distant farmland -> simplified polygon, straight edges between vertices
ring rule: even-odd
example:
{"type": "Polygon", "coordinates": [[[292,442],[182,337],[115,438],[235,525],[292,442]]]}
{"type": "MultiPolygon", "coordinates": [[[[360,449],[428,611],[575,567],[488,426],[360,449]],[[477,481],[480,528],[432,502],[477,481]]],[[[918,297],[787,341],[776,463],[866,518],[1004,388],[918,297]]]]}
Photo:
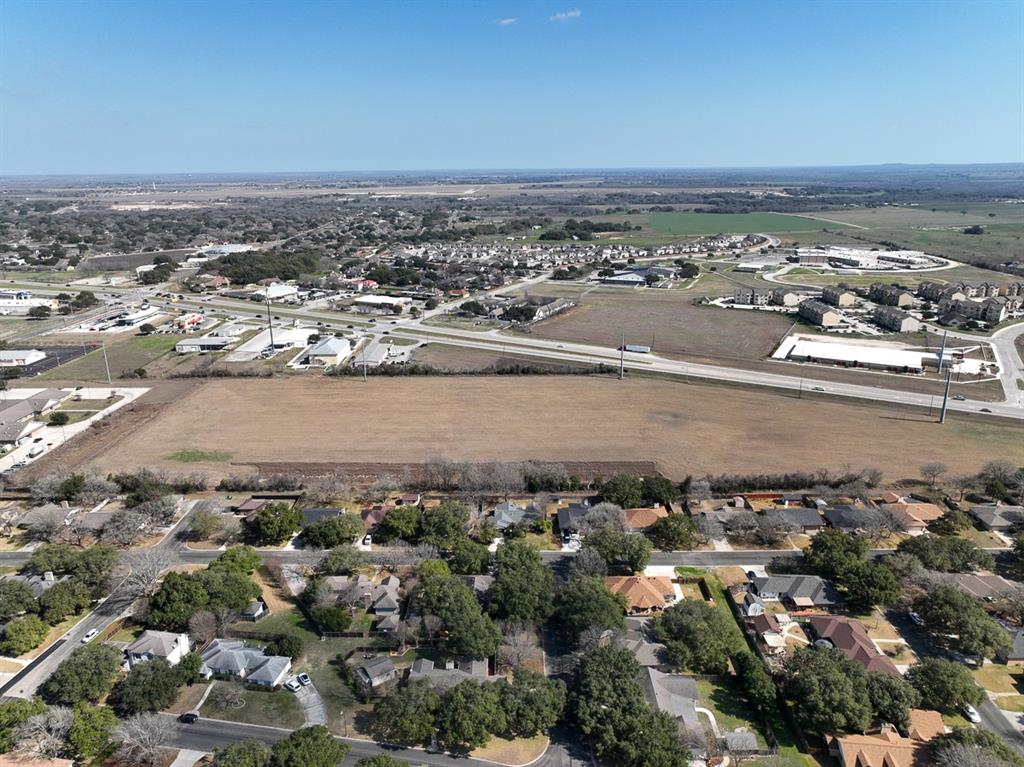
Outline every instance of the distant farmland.
{"type": "Polygon", "coordinates": [[[654,231],[675,235],[704,235],[721,233],[730,234],[818,231],[830,225],[824,221],[818,222],[809,218],[771,213],[719,214],[703,213],[672,212],[674,213],[651,213],[649,224],[654,231]]]}

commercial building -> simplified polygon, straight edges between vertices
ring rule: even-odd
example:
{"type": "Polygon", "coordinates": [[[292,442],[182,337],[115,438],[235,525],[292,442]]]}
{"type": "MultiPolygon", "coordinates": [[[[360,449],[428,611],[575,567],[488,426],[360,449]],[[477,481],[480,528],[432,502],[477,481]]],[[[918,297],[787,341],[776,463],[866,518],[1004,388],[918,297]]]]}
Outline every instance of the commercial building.
{"type": "Polygon", "coordinates": [[[46,353],[37,349],[31,349],[27,350],[0,350],[0,367],[24,367],[41,361],[46,358],[46,353]]]}
{"type": "Polygon", "coordinates": [[[309,349],[307,364],[328,368],[342,364],[352,354],[352,344],[348,339],[336,336],[329,336],[322,339],[309,349]]]}
{"type": "Polygon", "coordinates": [[[377,313],[400,314],[411,304],[411,299],[402,297],[395,297],[374,295],[358,296],[353,302],[353,308],[357,311],[363,313],[377,313]]]}

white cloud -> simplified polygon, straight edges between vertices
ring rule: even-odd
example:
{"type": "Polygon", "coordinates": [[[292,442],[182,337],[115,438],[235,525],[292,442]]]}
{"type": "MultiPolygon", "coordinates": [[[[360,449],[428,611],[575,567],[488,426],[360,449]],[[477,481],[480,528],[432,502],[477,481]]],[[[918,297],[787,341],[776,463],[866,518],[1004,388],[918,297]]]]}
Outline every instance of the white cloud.
{"type": "Polygon", "coordinates": [[[582,11],[578,9],[574,9],[569,11],[559,12],[550,17],[550,21],[562,22],[576,19],[582,17],[582,11]]]}
{"type": "Polygon", "coordinates": [[[517,23],[518,19],[514,17],[510,17],[508,18],[502,18],[497,20],[496,23],[501,26],[508,26],[517,23]]]}

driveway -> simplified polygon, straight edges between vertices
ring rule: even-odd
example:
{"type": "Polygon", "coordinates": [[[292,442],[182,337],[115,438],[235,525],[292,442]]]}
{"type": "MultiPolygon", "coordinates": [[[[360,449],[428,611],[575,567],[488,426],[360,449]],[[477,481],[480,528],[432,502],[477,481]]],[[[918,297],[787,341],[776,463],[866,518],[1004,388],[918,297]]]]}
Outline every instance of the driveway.
{"type": "Polygon", "coordinates": [[[325,706],[321,696],[312,683],[308,685],[300,688],[295,694],[299,702],[302,707],[306,726],[317,725],[326,725],[327,719],[325,706]]]}

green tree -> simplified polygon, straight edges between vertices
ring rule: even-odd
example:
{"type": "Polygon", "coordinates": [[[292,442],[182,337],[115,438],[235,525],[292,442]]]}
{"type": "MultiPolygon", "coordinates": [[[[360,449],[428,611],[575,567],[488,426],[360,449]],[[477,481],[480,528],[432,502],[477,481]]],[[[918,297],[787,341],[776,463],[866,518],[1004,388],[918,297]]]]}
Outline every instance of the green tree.
{"type": "Polygon", "coordinates": [[[213,767],[266,767],[270,759],[270,748],[260,741],[254,740],[245,740],[233,743],[223,749],[218,749],[213,752],[213,767]]]}
{"type": "Polygon", "coordinates": [[[175,668],[181,684],[188,685],[197,683],[201,680],[200,670],[202,666],[202,659],[198,652],[192,651],[183,656],[175,668]]]}
{"type": "Polygon", "coordinates": [[[687,669],[698,673],[723,674],[728,673],[730,656],[739,649],[730,617],[702,601],[684,600],[669,607],[654,621],[653,632],[658,639],[666,644],[668,655],[672,663],[681,669],[687,669]]]}
{"type": "Polygon", "coordinates": [[[866,677],[869,699],[876,718],[895,725],[903,730],[909,725],[909,710],[916,707],[920,702],[920,696],[917,690],[899,675],[877,672],[869,672],[866,677]]]}
{"type": "Polygon", "coordinates": [[[618,767],[675,767],[688,761],[691,756],[679,740],[678,726],[673,718],[652,711],[647,704],[640,681],[640,665],[629,650],[606,645],[584,655],[577,668],[573,706],[576,722],[581,732],[587,736],[598,759],[618,767]]]}
{"type": "Polygon", "coordinates": [[[523,737],[527,738],[548,731],[562,718],[566,704],[566,692],[565,685],[561,680],[549,679],[543,675],[520,666],[514,669],[512,682],[499,684],[499,697],[506,721],[506,735],[511,738],[523,737]]]}
{"type": "Polygon", "coordinates": [[[948,713],[955,713],[967,705],[977,705],[984,697],[983,691],[976,685],[968,669],[958,663],[939,658],[927,658],[909,668],[905,676],[907,682],[919,692],[921,702],[925,707],[948,713]]]}
{"type": "Polygon", "coordinates": [[[866,677],[867,673],[862,666],[848,659],[838,650],[803,647],[796,650],[786,661],[783,667],[784,688],[788,697],[801,703],[796,710],[797,718],[806,729],[821,734],[864,731],[872,721],[872,710],[866,677]]]}
{"type": "Polygon", "coordinates": [[[58,666],[41,688],[42,695],[50,703],[72,706],[80,702],[96,702],[110,692],[121,663],[121,653],[115,648],[100,644],[92,643],[78,648],[58,666]]]}
{"type": "Polygon", "coordinates": [[[177,696],[181,681],[176,669],[172,667],[161,657],[150,661],[136,664],[125,677],[114,688],[112,696],[113,704],[119,715],[125,717],[146,711],[159,711],[173,704],[177,696]]]}
{"type": "Polygon", "coordinates": [[[79,613],[90,605],[92,601],[90,591],[86,585],[75,580],[70,580],[57,583],[39,597],[39,606],[42,617],[51,625],[55,625],[67,617],[79,613]]]}
{"type": "Polygon", "coordinates": [[[557,616],[566,637],[574,644],[578,642],[581,634],[588,629],[608,630],[625,630],[626,601],[624,595],[611,593],[601,577],[585,576],[572,579],[559,592],[557,598],[557,616]]]}
{"type": "Polygon", "coordinates": [[[463,538],[456,543],[448,560],[451,571],[455,573],[464,575],[481,574],[486,572],[490,561],[490,552],[488,547],[467,538],[463,538]]]}
{"type": "Polygon", "coordinates": [[[71,574],[78,580],[91,588],[95,597],[106,590],[110,576],[119,561],[119,554],[113,546],[107,545],[94,545],[86,549],[77,551],[70,567],[71,574]]]}
{"type": "Polygon", "coordinates": [[[584,547],[596,550],[611,570],[617,567],[632,573],[644,570],[649,563],[652,551],[651,542],[643,536],[619,531],[607,527],[587,535],[584,541],[584,547]]]}
{"type": "Polygon", "coordinates": [[[1006,631],[988,615],[980,602],[951,585],[942,585],[915,599],[914,608],[923,619],[925,628],[937,642],[970,656],[992,658],[1002,649],[1008,649],[1011,643],[1006,631]]]}
{"type": "Polygon", "coordinates": [[[284,503],[272,503],[257,511],[255,517],[246,524],[246,534],[255,545],[278,545],[284,542],[300,530],[303,517],[301,511],[284,503]]]}
{"type": "Polygon", "coordinates": [[[675,513],[659,519],[647,530],[646,534],[656,548],[665,551],[689,550],[694,548],[696,541],[696,529],[694,524],[688,516],[680,513],[675,513]]]}
{"type": "Polygon", "coordinates": [[[878,564],[871,562],[863,562],[849,568],[843,575],[842,583],[849,606],[856,611],[869,611],[874,605],[891,605],[899,599],[902,589],[900,578],[884,564],[878,564]]]}
{"type": "Polygon", "coordinates": [[[420,615],[434,615],[442,621],[443,633],[439,643],[439,648],[454,655],[467,655],[475,657],[489,657],[495,653],[500,642],[500,633],[490,618],[482,613],[478,600],[472,590],[455,576],[432,576],[421,580],[413,597],[420,615]]]}
{"type": "Polygon", "coordinates": [[[27,316],[31,318],[40,320],[49,318],[51,314],[51,309],[47,306],[33,306],[28,311],[27,316]]]}
{"type": "Polygon", "coordinates": [[[847,534],[835,529],[826,528],[813,537],[811,544],[805,553],[809,566],[823,577],[834,580],[841,580],[846,573],[866,560],[868,543],[865,538],[847,534]]]}
{"type": "Polygon", "coordinates": [[[14,733],[18,726],[33,716],[44,713],[48,707],[39,697],[28,700],[11,698],[0,702],[0,754],[8,753],[15,748],[14,733]]]}
{"type": "Polygon", "coordinates": [[[52,412],[49,416],[48,421],[50,426],[62,426],[67,425],[70,421],[70,415],[66,412],[57,411],[59,412],[52,412]]]}
{"type": "MultiPolygon", "coordinates": [[[[467,528],[470,512],[466,504],[456,501],[448,501],[435,508],[423,510],[421,517],[421,540],[435,546],[441,551],[450,552],[458,542],[467,536],[467,528]]],[[[385,520],[395,512],[390,512],[385,520]]]]}
{"type": "Polygon", "coordinates": [[[615,504],[625,509],[639,507],[643,504],[644,496],[644,481],[636,476],[621,474],[612,477],[602,484],[600,491],[600,496],[603,501],[615,504]]]}
{"type": "Polygon", "coordinates": [[[916,556],[926,568],[946,572],[968,572],[980,569],[990,569],[994,567],[994,559],[991,554],[981,549],[972,541],[960,537],[940,535],[921,535],[906,539],[899,544],[898,550],[916,556]]]}
{"type": "Polygon", "coordinates": [[[14,617],[26,612],[35,612],[37,608],[37,602],[30,588],[23,582],[4,578],[0,580],[0,623],[4,623],[14,617]]]}
{"type": "Polygon", "coordinates": [[[84,702],[80,702],[74,705],[72,724],[67,736],[68,740],[79,760],[85,762],[92,760],[107,750],[110,744],[113,730],[118,721],[110,708],[103,706],[94,706],[84,702]]]}
{"type": "Polygon", "coordinates": [[[497,685],[466,679],[447,692],[438,715],[437,728],[438,742],[451,752],[466,752],[486,745],[493,733],[504,732],[507,726],[505,714],[501,706],[497,685]]]}
{"type": "Polygon", "coordinates": [[[247,576],[254,572],[260,565],[262,561],[260,554],[254,547],[242,545],[229,548],[208,566],[208,570],[216,572],[230,572],[247,576]]]}
{"type": "Polygon", "coordinates": [[[189,531],[196,540],[206,540],[212,537],[217,531],[221,529],[221,520],[218,514],[212,511],[204,509],[200,509],[193,512],[189,522],[189,531]]]}
{"type": "Polygon", "coordinates": [[[386,754],[382,754],[374,757],[368,757],[357,761],[355,767],[409,767],[408,763],[386,754]]]}
{"type": "Polygon", "coordinates": [[[351,545],[342,545],[331,549],[319,562],[318,571],[324,575],[347,575],[367,564],[368,558],[364,552],[351,545]]]}
{"type": "Polygon", "coordinates": [[[365,534],[365,527],[363,521],[357,514],[349,512],[343,512],[333,516],[316,522],[304,528],[302,532],[302,540],[306,546],[323,549],[332,548],[351,543],[365,534]]]}
{"type": "Polygon", "coordinates": [[[419,542],[421,526],[421,513],[418,507],[411,505],[404,505],[391,510],[373,531],[373,537],[376,542],[383,543],[395,540],[401,540],[411,543],[419,542]]]}
{"type": "Polygon", "coordinates": [[[772,712],[777,702],[777,691],[775,685],[760,659],[748,650],[742,650],[733,656],[733,664],[736,669],[737,676],[743,685],[748,702],[767,716],[772,712]]]}
{"type": "Polygon", "coordinates": [[[26,615],[21,617],[10,620],[3,629],[3,636],[0,640],[0,653],[15,657],[27,652],[40,644],[49,632],[49,628],[45,622],[35,615],[26,615]]]}
{"type": "Polygon", "coordinates": [[[304,643],[301,636],[293,634],[285,634],[269,644],[267,648],[268,654],[285,656],[289,657],[294,661],[301,657],[304,649],[304,643]]]}
{"type": "Polygon", "coordinates": [[[645,476],[642,481],[643,485],[643,493],[644,501],[648,503],[658,503],[667,508],[670,507],[672,502],[679,496],[679,492],[674,483],[663,476],[657,475],[645,476]]]}
{"type": "Polygon", "coordinates": [[[544,563],[537,549],[522,541],[511,541],[500,546],[496,554],[495,579],[489,593],[489,608],[492,615],[503,620],[518,621],[540,625],[553,613],[552,594],[554,583],[553,573],[544,563]]]}
{"type": "Polygon", "coordinates": [[[204,586],[189,574],[173,572],[167,573],[157,592],[151,597],[147,617],[147,625],[157,629],[180,632],[186,630],[191,616],[208,605],[210,598],[204,586]]]}
{"type": "Polygon", "coordinates": [[[441,705],[441,698],[426,680],[414,680],[403,686],[397,687],[374,705],[373,728],[375,736],[383,742],[404,745],[419,745],[429,743],[434,735],[436,717],[441,705]]]}
{"type": "Polygon", "coordinates": [[[245,575],[239,572],[210,569],[193,574],[193,579],[198,582],[208,595],[210,606],[223,606],[233,611],[238,612],[242,611],[255,599],[261,595],[260,588],[245,575]]]}
{"type": "Polygon", "coordinates": [[[270,767],[336,767],[348,754],[349,746],[339,743],[323,725],[316,725],[293,731],[287,738],[276,743],[271,749],[270,767]]]}

